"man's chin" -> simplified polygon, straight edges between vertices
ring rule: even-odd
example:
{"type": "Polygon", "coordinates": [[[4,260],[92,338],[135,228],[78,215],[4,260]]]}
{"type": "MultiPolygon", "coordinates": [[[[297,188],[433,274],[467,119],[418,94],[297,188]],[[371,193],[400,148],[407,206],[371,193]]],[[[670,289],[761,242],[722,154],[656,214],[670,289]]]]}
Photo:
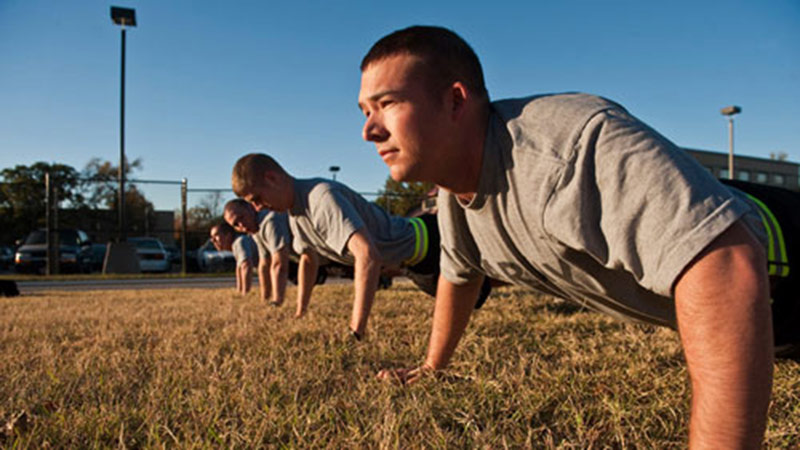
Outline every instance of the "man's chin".
{"type": "Polygon", "coordinates": [[[418,181],[408,169],[404,167],[400,167],[395,165],[396,166],[390,166],[390,176],[394,181],[401,182],[411,182],[418,181]]]}

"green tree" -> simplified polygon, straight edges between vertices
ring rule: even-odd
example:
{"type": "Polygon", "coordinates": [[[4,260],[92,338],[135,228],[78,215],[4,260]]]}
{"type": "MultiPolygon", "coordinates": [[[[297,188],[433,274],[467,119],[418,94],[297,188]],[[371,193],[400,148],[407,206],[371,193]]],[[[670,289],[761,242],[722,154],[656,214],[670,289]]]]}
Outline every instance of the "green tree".
{"type": "Polygon", "coordinates": [[[418,208],[427,197],[429,192],[434,188],[434,184],[429,182],[399,182],[387,177],[383,191],[375,202],[393,215],[408,215],[418,208]]]}
{"type": "MultiPolygon", "coordinates": [[[[95,209],[107,209],[116,211],[119,200],[118,166],[109,161],[94,157],[86,165],[82,173],[84,181],[84,190],[88,204],[95,209]]],[[[145,228],[151,228],[155,222],[155,214],[153,205],[139,189],[137,185],[126,181],[125,185],[125,206],[126,228],[130,235],[144,234],[145,228]],[[147,220],[148,227],[144,226],[147,220]]],[[[132,175],[135,170],[140,170],[144,167],[140,157],[131,162],[125,160],[125,172],[126,180],[132,175]]]]}
{"type": "Polygon", "coordinates": [[[37,162],[29,166],[20,165],[0,171],[1,182],[0,187],[0,242],[9,243],[23,237],[31,230],[45,225],[46,209],[45,174],[50,173],[51,181],[54,185],[59,205],[63,208],[85,208],[85,201],[80,188],[81,184],[80,175],[74,168],[68,165],[56,163],[37,162]]]}
{"type": "MultiPolygon", "coordinates": [[[[115,209],[118,201],[118,166],[109,161],[94,157],[87,163],[82,172],[81,175],[84,180],[83,188],[86,195],[87,203],[95,208],[106,207],[104,208],[115,209]]],[[[125,164],[125,172],[126,180],[134,171],[142,169],[142,162],[139,157],[132,162],[128,162],[126,157],[125,164]]],[[[134,196],[141,195],[134,184],[126,182],[125,188],[126,192],[126,205],[129,191],[134,191],[134,196]]]]}

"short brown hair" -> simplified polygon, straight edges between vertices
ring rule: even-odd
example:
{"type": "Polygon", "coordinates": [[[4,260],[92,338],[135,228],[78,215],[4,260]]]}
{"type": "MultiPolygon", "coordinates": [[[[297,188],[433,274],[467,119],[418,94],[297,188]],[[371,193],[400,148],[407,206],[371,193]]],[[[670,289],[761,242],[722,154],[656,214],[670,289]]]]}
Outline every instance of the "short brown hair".
{"type": "Polygon", "coordinates": [[[430,88],[436,92],[457,81],[461,82],[474,94],[488,102],[489,96],[486,88],[481,65],[477,55],[465,40],[449,29],[435,26],[412,26],[392,33],[377,41],[362,60],[360,68],[362,72],[372,63],[389,57],[404,54],[414,55],[420,58],[424,66],[430,88]]]}
{"type": "Polygon", "coordinates": [[[235,194],[240,197],[246,195],[254,185],[260,184],[266,172],[277,172],[282,174],[286,174],[285,170],[271,157],[265,154],[259,153],[251,153],[242,157],[235,163],[232,174],[232,187],[235,194]]]}
{"type": "Polygon", "coordinates": [[[246,211],[250,211],[253,210],[252,205],[243,199],[238,198],[227,201],[224,207],[224,212],[235,213],[236,208],[242,209],[246,211]]]}
{"type": "Polygon", "coordinates": [[[209,231],[213,231],[216,227],[217,234],[224,235],[228,235],[232,236],[235,235],[235,231],[231,225],[224,221],[223,221],[211,227],[213,228],[209,231]]]}

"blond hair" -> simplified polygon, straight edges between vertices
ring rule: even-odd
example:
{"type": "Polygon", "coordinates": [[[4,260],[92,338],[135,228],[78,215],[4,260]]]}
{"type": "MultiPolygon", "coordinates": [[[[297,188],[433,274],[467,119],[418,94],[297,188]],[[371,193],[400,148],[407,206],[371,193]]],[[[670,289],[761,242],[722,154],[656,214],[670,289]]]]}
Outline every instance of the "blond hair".
{"type": "Polygon", "coordinates": [[[242,197],[251,192],[253,187],[260,184],[263,180],[264,176],[267,172],[276,172],[282,174],[287,174],[285,170],[271,157],[265,154],[259,153],[251,153],[242,157],[235,163],[232,174],[232,187],[234,192],[237,196],[242,197]]]}

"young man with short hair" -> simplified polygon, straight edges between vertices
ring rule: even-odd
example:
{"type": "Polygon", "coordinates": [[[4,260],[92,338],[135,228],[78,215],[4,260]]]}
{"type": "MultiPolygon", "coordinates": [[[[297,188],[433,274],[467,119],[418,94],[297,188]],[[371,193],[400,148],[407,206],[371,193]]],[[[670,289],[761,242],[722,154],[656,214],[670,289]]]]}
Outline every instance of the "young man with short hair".
{"type": "Polygon", "coordinates": [[[258,246],[249,234],[243,234],[236,236],[235,230],[227,222],[223,222],[213,226],[210,230],[210,238],[216,249],[222,251],[230,251],[234,254],[235,267],[236,291],[243,296],[250,291],[252,283],[252,274],[253,268],[258,266],[260,258],[258,246]]]}
{"type": "MultiPolygon", "coordinates": [[[[243,199],[233,199],[226,203],[223,215],[225,221],[238,231],[250,234],[258,246],[263,264],[259,263],[259,272],[269,276],[272,282],[266,285],[272,287],[272,298],[269,302],[275,306],[281,305],[284,300],[290,265],[289,259],[292,251],[292,238],[286,214],[266,209],[259,211],[243,199]]],[[[311,251],[298,252],[297,304],[294,318],[301,318],[306,313],[319,268],[319,259],[317,254],[311,251]]],[[[265,300],[267,295],[262,290],[265,300]]]]}
{"type": "Polygon", "coordinates": [[[282,304],[284,299],[288,269],[288,255],[291,239],[285,217],[270,211],[265,211],[259,214],[248,204],[237,198],[226,203],[223,214],[224,220],[237,231],[250,234],[260,250],[261,256],[258,269],[259,280],[264,279],[261,291],[263,299],[268,300],[270,304],[277,306],[282,304]]]}
{"type": "MultiPolygon", "coordinates": [[[[769,215],[754,201],[721,185],[691,157],[613,102],[586,94],[545,95],[490,103],[478,58],[466,42],[448,29],[418,26],[400,30],[380,39],[363,59],[359,105],[366,117],[362,136],[373,143],[396,181],[431,181],[441,187],[438,201],[442,248],[440,279],[427,358],[418,368],[381,371],[380,378],[412,382],[427,371],[445,369],[470,319],[472,300],[485,275],[579,302],[614,316],[677,328],[684,348],[693,391],[689,439],[692,447],[758,447],[762,441],[772,381],[773,345],[766,235],[761,215],[769,215]]],[[[773,297],[775,310],[797,310],[795,298],[773,297]]],[[[791,334],[779,329],[775,336],[791,340],[791,334]]],[[[788,261],[768,261],[775,269],[788,261]]]]}
{"type": "MultiPolygon", "coordinates": [[[[265,208],[288,213],[295,251],[300,252],[311,250],[332,261],[354,267],[354,300],[349,331],[359,340],[365,335],[367,323],[381,271],[386,268],[405,267],[410,278],[429,294],[434,295],[436,285],[423,281],[438,273],[438,230],[434,219],[431,215],[411,219],[393,216],[341,183],[323,179],[297,179],[288,174],[274,159],[267,155],[253,153],[240,158],[233,169],[232,182],[234,192],[259,209],[265,208]]],[[[483,303],[490,290],[488,283],[475,292],[474,305],[483,303]]]]}

